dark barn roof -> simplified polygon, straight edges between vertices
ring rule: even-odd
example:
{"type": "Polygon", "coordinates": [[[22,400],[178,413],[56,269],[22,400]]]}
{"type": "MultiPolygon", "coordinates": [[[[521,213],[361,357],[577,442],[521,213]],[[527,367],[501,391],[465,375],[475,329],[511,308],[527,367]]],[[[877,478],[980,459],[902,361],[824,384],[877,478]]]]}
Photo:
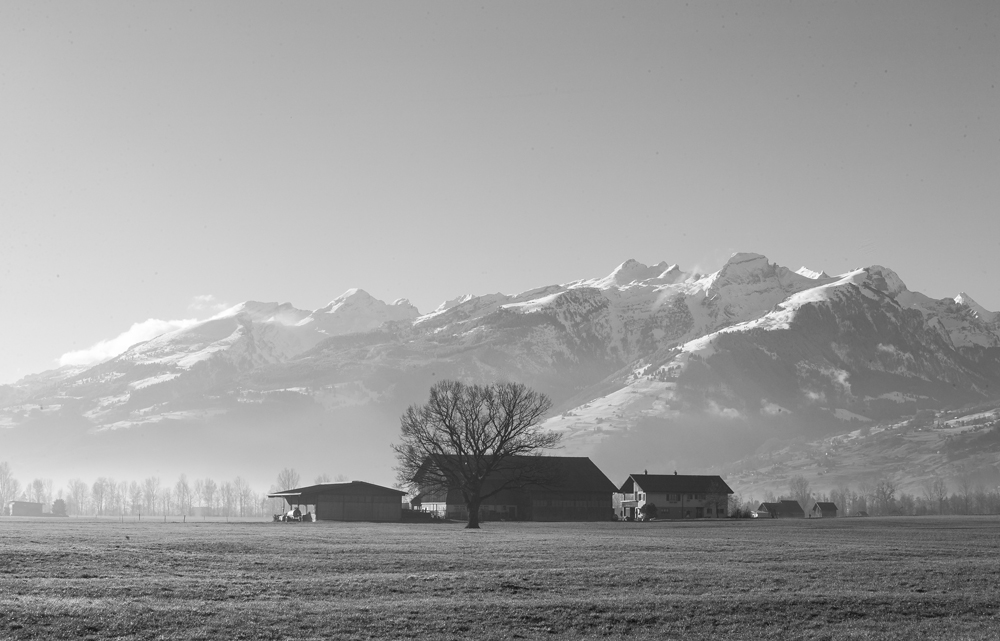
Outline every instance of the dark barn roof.
{"type": "MultiPolygon", "coordinates": [[[[529,484],[522,488],[526,491],[601,492],[612,493],[616,491],[615,485],[588,457],[528,456],[513,456],[506,459],[493,478],[499,482],[517,474],[518,467],[530,465],[552,480],[544,484],[529,484]]],[[[432,490],[421,496],[425,500],[443,500],[445,492],[432,490]]],[[[451,455],[450,459],[458,459],[458,455],[451,455]]],[[[420,473],[415,480],[419,486],[420,473]]],[[[431,464],[429,458],[423,466],[431,464]]]]}
{"type": "Polygon", "coordinates": [[[337,483],[325,483],[269,493],[267,498],[285,498],[291,500],[297,499],[302,503],[315,503],[315,498],[322,495],[351,495],[374,494],[404,496],[406,492],[392,488],[385,487],[362,481],[353,481],[337,483]]]}
{"type": "Polygon", "coordinates": [[[761,508],[769,513],[774,515],[805,516],[804,511],[798,502],[794,500],[782,500],[779,502],[767,502],[761,503],[761,508]]]}
{"type": "Polygon", "coordinates": [[[814,509],[817,508],[824,512],[836,512],[838,509],[836,505],[832,502],[816,502],[814,509]]]}
{"type": "Polygon", "coordinates": [[[735,494],[732,490],[719,475],[632,474],[617,491],[621,493],[633,493],[635,485],[639,486],[642,491],[649,493],[674,493],[679,494],[692,493],[718,493],[735,494]]]}

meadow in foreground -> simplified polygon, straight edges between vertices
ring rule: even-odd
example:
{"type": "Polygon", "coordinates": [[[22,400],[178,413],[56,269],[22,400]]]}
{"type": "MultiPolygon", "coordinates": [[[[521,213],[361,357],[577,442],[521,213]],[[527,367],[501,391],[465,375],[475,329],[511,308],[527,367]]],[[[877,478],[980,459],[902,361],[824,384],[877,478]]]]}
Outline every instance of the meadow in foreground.
{"type": "Polygon", "coordinates": [[[125,639],[584,638],[769,639],[995,639],[1000,626],[1000,519],[991,516],[815,520],[565,524],[487,523],[481,531],[464,530],[463,524],[231,523],[138,523],[75,519],[0,519],[0,639],[125,639]]]}

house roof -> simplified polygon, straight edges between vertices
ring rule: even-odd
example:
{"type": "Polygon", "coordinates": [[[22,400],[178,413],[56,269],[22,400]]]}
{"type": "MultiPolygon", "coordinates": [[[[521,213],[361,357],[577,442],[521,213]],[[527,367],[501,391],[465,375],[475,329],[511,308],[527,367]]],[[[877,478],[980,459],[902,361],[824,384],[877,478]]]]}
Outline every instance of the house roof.
{"type": "Polygon", "coordinates": [[[814,509],[818,508],[823,511],[837,511],[838,509],[834,503],[830,502],[816,502],[814,509]]]}
{"type": "Polygon", "coordinates": [[[778,502],[767,502],[761,503],[759,510],[762,509],[772,514],[791,514],[804,515],[804,511],[798,501],[792,500],[782,500],[778,502]]]}
{"type": "Polygon", "coordinates": [[[391,488],[385,487],[362,481],[350,481],[352,482],[325,483],[284,490],[267,494],[268,498],[305,499],[322,495],[343,495],[376,494],[403,496],[407,492],[391,488]]]}
{"type": "Polygon", "coordinates": [[[622,493],[631,493],[637,491],[633,489],[638,485],[640,491],[650,493],[720,493],[733,494],[733,491],[719,475],[631,474],[618,490],[622,493]]]}

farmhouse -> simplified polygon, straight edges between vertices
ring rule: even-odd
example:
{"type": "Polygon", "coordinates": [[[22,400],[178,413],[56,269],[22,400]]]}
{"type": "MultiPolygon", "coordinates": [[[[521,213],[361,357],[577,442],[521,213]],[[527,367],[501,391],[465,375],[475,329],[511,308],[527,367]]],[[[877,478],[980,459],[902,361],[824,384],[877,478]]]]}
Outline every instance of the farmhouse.
{"type": "Polygon", "coordinates": [[[760,518],[805,518],[805,513],[798,501],[792,500],[782,500],[778,502],[765,502],[761,504],[757,511],[760,518]]]}
{"type": "MultiPolygon", "coordinates": [[[[508,465],[491,479],[487,479],[483,493],[487,494],[517,475],[519,468],[543,468],[545,480],[512,489],[504,489],[483,500],[480,509],[480,520],[553,521],[607,521],[613,519],[612,496],[615,486],[588,457],[510,457],[508,465]]],[[[468,520],[468,510],[460,488],[432,488],[418,493],[411,502],[414,509],[435,512],[444,517],[459,520],[468,520]]],[[[419,474],[414,482],[421,486],[419,474]]]]}
{"type": "Polygon", "coordinates": [[[6,513],[11,516],[43,516],[43,503],[20,501],[10,501],[7,506],[6,513]]]}
{"type": "Polygon", "coordinates": [[[325,483],[267,494],[269,498],[284,498],[290,506],[315,509],[316,520],[354,521],[397,522],[401,520],[402,503],[401,498],[406,492],[361,481],[325,483]]]}
{"type": "Polygon", "coordinates": [[[618,490],[614,500],[619,517],[627,519],[642,518],[644,506],[655,505],[657,519],[716,518],[727,517],[729,495],[734,493],[722,478],[716,475],[674,475],[651,474],[631,474],[618,490]]]}
{"type": "Polygon", "coordinates": [[[816,502],[811,511],[811,516],[814,518],[833,518],[838,516],[838,508],[833,502],[816,502]]]}

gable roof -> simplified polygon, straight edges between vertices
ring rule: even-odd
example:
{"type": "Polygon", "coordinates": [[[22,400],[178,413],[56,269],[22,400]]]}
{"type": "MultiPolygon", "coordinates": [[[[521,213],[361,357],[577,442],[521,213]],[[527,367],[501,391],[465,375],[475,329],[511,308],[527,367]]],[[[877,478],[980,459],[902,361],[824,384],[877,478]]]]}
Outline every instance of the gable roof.
{"type": "Polygon", "coordinates": [[[268,498],[275,498],[298,499],[304,501],[323,495],[345,495],[376,494],[404,496],[406,492],[392,488],[385,487],[362,481],[353,481],[349,482],[325,483],[284,490],[267,494],[268,498]]]}
{"type": "MultiPolygon", "coordinates": [[[[552,481],[543,486],[539,484],[527,484],[523,489],[530,491],[548,490],[552,491],[601,492],[613,493],[617,490],[614,484],[593,462],[589,457],[530,456],[511,456],[503,460],[501,469],[495,471],[495,480],[502,481],[517,474],[518,467],[530,465],[544,472],[544,476],[551,476],[552,481]]],[[[452,461],[460,459],[459,455],[447,455],[452,461]]],[[[430,466],[430,456],[421,467],[430,466]]],[[[420,485],[419,471],[418,477],[413,480],[420,485]]]]}
{"type": "Polygon", "coordinates": [[[767,502],[761,503],[759,510],[762,509],[771,514],[783,514],[800,515],[804,516],[804,511],[798,501],[792,500],[782,500],[778,502],[767,502]]]}
{"type": "Polygon", "coordinates": [[[834,502],[816,502],[814,509],[818,508],[822,511],[837,511],[838,509],[834,502]]]}
{"type": "Polygon", "coordinates": [[[631,474],[617,491],[623,493],[633,493],[637,485],[641,491],[649,493],[718,493],[735,494],[732,490],[719,475],[631,474]]]}

